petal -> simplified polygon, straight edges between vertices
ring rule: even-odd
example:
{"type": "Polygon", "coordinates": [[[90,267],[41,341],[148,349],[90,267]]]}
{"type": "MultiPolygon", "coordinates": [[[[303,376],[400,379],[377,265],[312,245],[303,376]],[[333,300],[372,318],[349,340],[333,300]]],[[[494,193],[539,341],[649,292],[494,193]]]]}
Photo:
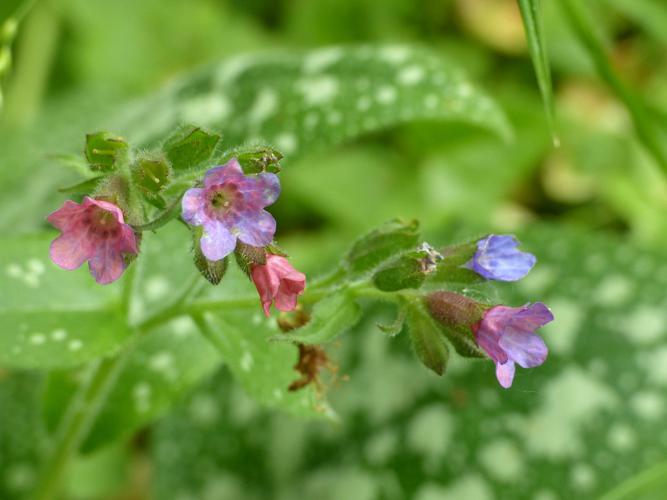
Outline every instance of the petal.
{"type": "Polygon", "coordinates": [[[136,235],[130,226],[126,224],[121,224],[121,232],[119,237],[116,243],[118,251],[126,253],[138,254],[137,240],[136,235]]]}
{"type": "Polygon", "coordinates": [[[515,366],[512,361],[508,361],[505,363],[496,363],[496,376],[498,381],[503,388],[508,389],[512,385],[515,372],[515,366]]]}
{"type": "Polygon", "coordinates": [[[87,208],[96,206],[106,211],[111,212],[119,223],[124,223],[124,218],[122,210],[119,207],[112,203],[101,200],[97,200],[86,196],[84,198],[82,206],[87,208]]]}
{"type": "Polygon", "coordinates": [[[241,166],[236,158],[231,158],[225,165],[213,168],[207,171],[204,181],[205,187],[207,188],[224,183],[231,179],[236,179],[243,176],[243,172],[241,166]]]}
{"type": "Polygon", "coordinates": [[[275,299],[275,305],[278,310],[285,312],[291,311],[295,309],[297,305],[297,298],[298,294],[287,291],[283,291],[283,287],[281,285],[281,289],[275,299]]]}
{"type": "Polygon", "coordinates": [[[51,223],[55,227],[63,232],[70,231],[73,227],[78,225],[82,216],[86,213],[86,207],[78,204],[70,200],[66,200],[60,209],[53,212],[47,217],[47,221],[51,223]]]}
{"type": "Polygon", "coordinates": [[[243,217],[235,224],[234,229],[241,241],[249,245],[260,247],[270,244],[274,236],[276,228],[276,222],[271,214],[263,210],[243,217]]]}
{"type": "Polygon", "coordinates": [[[536,257],[529,253],[520,251],[516,247],[520,244],[512,235],[491,235],[477,242],[478,248],[469,266],[477,273],[487,279],[503,281],[516,281],[528,274],[536,262],[536,257]]]}
{"type": "Polygon", "coordinates": [[[271,276],[266,265],[254,265],[251,270],[251,278],[257,289],[264,312],[267,317],[270,316],[270,308],[273,301],[274,292],[272,292],[273,288],[271,281],[271,276]]]}
{"type": "Polygon", "coordinates": [[[513,325],[520,324],[527,330],[533,331],[554,320],[554,316],[545,304],[538,302],[533,304],[527,304],[521,307],[512,319],[513,325]]]}
{"type": "Polygon", "coordinates": [[[508,356],[498,343],[500,338],[500,331],[494,328],[493,324],[487,324],[486,317],[474,329],[475,338],[478,344],[487,354],[490,358],[497,362],[504,363],[508,361],[508,356]]]}
{"type": "Polygon", "coordinates": [[[270,173],[263,173],[256,176],[250,177],[246,177],[238,183],[238,187],[244,198],[244,206],[250,209],[258,210],[274,203],[279,197],[281,190],[280,182],[277,175],[270,173]]]}
{"type": "Polygon", "coordinates": [[[102,284],[107,284],[119,279],[125,268],[125,262],[122,253],[118,251],[114,246],[114,242],[110,240],[98,246],[95,253],[89,261],[89,268],[97,283],[102,284]]]}
{"type": "Polygon", "coordinates": [[[548,348],[541,337],[531,332],[526,332],[514,330],[509,330],[500,339],[499,344],[504,350],[510,358],[524,368],[530,368],[543,364],[548,354],[548,348]]]}
{"type": "Polygon", "coordinates": [[[87,232],[83,232],[62,234],[51,243],[49,252],[51,260],[61,268],[69,270],[77,269],[79,267],[95,253],[95,249],[88,238],[87,232]]]}
{"type": "Polygon", "coordinates": [[[204,255],[208,260],[215,261],[221,260],[232,252],[236,245],[236,238],[223,224],[218,221],[207,219],[204,223],[204,234],[200,241],[200,247],[204,255]]]}
{"type": "Polygon", "coordinates": [[[191,188],[185,192],[181,202],[182,208],[182,218],[191,225],[202,225],[205,218],[204,209],[204,189],[198,188],[191,188]]]}

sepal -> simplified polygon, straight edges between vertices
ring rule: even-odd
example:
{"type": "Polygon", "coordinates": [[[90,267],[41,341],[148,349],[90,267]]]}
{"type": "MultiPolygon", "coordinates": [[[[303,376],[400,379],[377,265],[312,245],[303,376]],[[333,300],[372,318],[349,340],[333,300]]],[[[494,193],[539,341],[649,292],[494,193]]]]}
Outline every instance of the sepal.
{"type": "Polygon", "coordinates": [[[195,266],[204,277],[213,285],[218,285],[222,280],[226,272],[228,265],[228,258],[226,257],[217,261],[211,261],[206,258],[201,251],[200,242],[203,235],[203,228],[200,226],[192,229],[193,243],[193,259],[195,266]]]}
{"type": "Polygon", "coordinates": [[[96,172],[108,173],[116,171],[122,164],[127,161],[129,148],[128,143],[122,138],[114,135],[108,132],[96,132],[98,133],[87,134],[84,153],[91,169],[96,172]]]}

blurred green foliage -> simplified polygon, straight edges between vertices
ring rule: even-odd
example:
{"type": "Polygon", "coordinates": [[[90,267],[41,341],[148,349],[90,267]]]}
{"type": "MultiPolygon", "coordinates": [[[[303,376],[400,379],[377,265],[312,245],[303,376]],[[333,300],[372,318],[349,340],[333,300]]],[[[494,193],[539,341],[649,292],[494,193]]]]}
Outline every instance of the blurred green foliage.
{"type": "MultiPolygon", "coordinates": [[[[557,319],[545,335],[553,355],[543,368],[521,375],[509,394],[496,387],[490,364],[451,357],[449,373],[438,379],[415,361],[405,332],[394,340],[376,330],[374,322],[392,323],[394,311],[374,306],[372,317],[326,348],[350,380],[327,389],[341,423],[309,422],[260,408],[246,393],[270,406],[311,405],[318,397],[313,388],[287,395],[293,361],[285,348],[273,360],[283,371],[261,371],[244,381],[247,351],[260,361],[267,353],[259,341],[274,334],[260,316],[209,318],[213,337],[220,322],[252,322],[259,336],[244,344],[244,327],[226,326],[226,368],[219,370],[220,352],[196,333],[190,320],[178,319],[137,342],[83,447],[86,451],[67,476],[67,498],[157,498],[163,500],[319,497],[337,499],[592,498],[665,460],[665,400],[667,179],[636,137],[628,111],[604,85],[557,2],[541,2],[544,41],[551,65],[559,149],[553,147],[517,4],[510,0],[152,0],[134,1],[39,0],[22,19],[11,49],[14,64],[1,82],[5,105],[0,113],[0,218],[3,280],[22,278],[22,285],[0,288],[0,419],[0,498],[22,498],[35,485],[38,463],[74,389],[81,383],[81,371],[69,367],[115,349],[129,337],[124,320],[114,327],[122,293],[118,285],[96,291],[84,270],[73,274],[44,268],[47,242],[45,216],[63,201],[56,189],[81,181],[81,163],[61,160],[83,152],[85,133],[101,129],[140,134],[143,147],[165,139],[173,124],[207,121],[208,106],[193,107],[192,100],[208,93],[205,75],[229,58],[258,50],[300,50],[338,44],[390,42],[424,46],[439,65],[463,68],[477,89],[508,117],[514,136],[509,142],[487,129],[498,129],[499,114],[446,116],[391,119],[358,132],[333,138],[333,127],[303,141],[321,146],[285,156],[282,197],[273,212],[279,222],[279,237],[298,267],[313,276],[337,262],[353,238],[392,217],[418,217],[431,241],[439,243],[492,231],[520,232],[541,262],[525,283],[490,293],[515,305],[540,299],[552,305],[557,319]],[[53,307],[54,296],[60,311],[84,308],[112,333],[40,358],[1,349],[30,327],[55,336],[59,325],[34,312],[53,307]],[[57,365],[64,370],[41,376],[23,369],[57,365]],[[169,122],[149,130],[150,118],[162,116],[169,122]],[[242,382],[231,384],[229,371],[242,382]]],[[[659,0],[594,0],[586,3],[614,70],[645,105],[660,147],[667,148],[667,7],[659,0]]],[[[135,325],[192,275],[186,232],[177,226],[146,242],[129,315],[135,325]]],[[[275,140],[282,123],[251,131],[246,121],[251,108],[204,124],[224,133],[225,149],[253,139],[275,140]]],[[[661,470],[637,478],[639,485],[609,498],[660,498],[661,470]]],[[[290,79],[275,71],[264,80],[248,78],[244,87],[258,93],[264,86],[288,96],[290,79]]],[[[233,274],[215,294],[249,297],[252,286],[233,274]]],[[[0,2],[0,25],[28,3],[18,0],[0,2]]],[[[66,324],[71,343],[89,324],[66,324]]],[[[368,82],[368,91],[379,92],[383,81],[368,82]]],[[[26,337],[26,349],[44,341],[26,337]]],[[[285,114],[292,117],[303,111],[287,108],[285,114]]],[[[365,116],[350,115],[350,124],[365,116]]]]}

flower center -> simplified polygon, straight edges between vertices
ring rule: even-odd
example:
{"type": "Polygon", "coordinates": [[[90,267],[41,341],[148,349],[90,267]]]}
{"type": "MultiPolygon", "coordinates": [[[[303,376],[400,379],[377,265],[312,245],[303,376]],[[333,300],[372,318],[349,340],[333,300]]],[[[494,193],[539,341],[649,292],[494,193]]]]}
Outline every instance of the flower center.
{"type": "Polygon", "coordinates": [[[117,237],[120,231],[119,224],[114,214],[113,213],[98,207],[96,207],[86,213],[82,221],[82,223],[87,229],[90,236],[97,238],[106,239],[110,237],[117,237]]]}
{"type": "Polygon", "coordinates": [[[235,208],[241,196],[238,190],[238,185],[231,183],[226,183],[226,184],[214,186],[209,189],[206,195],[207,202],[205,209],[207,213],[210,217],[219,219],[223,217],[229,212],[235,208]]]}

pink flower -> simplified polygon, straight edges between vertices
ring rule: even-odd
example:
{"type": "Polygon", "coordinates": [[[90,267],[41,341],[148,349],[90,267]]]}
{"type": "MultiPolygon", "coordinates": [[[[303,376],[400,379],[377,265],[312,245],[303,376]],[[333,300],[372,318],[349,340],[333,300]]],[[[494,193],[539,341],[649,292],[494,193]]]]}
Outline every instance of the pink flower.
{"type": "Polygon", "coordinates": [[[48,216],[47,220],[62,233],[50,246],[50,257],[53,262],[64,269],[71,270],[77,269],[88,259],[89,268],[96,281],[101,284],[108,284],[118,279],[122,274],[126,266],[124,254],[138,254],[136,237],[131,227],[125,223],[121,209],[112,203],[85,197],[83,202],[78,204],[70,200],[65,201],[62,207],[48,216]]]}
{"type": "Polygon", "coordinates": [[[306,278],[304,274],[294,269],[286,258],[278,255],[268,254],[264,265],[254,264],[251,269],[251,276],[259,294],[264,311],[267,317],[270,315],[270,308],[273,302],[279,311],[290,311],[296,308],[298,295],[302,294],[305,288],[305,282],[306,278]]]}
{"type": "Polygon", "coordinates": [[[504,306],[496,306],[489,309],[485,312],[483,318],[472,327],[477,343],[496,363],[496,376],[501,386],[508,389],[512,384],[515,371],[515,362],[525,369],[541,365],[546,359],[548,350],[542,338],[534,333],[536,329],[548,323],[554,319],[553,314],[543,303],[535,303],[516,308],[504,306]]]}

